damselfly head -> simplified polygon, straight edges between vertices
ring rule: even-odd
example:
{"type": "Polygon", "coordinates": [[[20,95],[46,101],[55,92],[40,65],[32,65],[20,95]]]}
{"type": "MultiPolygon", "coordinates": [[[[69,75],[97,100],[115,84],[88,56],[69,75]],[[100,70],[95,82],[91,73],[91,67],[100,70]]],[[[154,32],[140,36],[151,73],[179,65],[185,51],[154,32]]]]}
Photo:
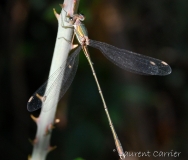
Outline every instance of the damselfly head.
{"type": "Polygon", "coordinates": [[[71,17],[69,17],[70,21],[74,22],[73,23],[79,20],[80,21],[84,21],[85,19],[85,17],[81,14],[75,14],[71,17]]]}

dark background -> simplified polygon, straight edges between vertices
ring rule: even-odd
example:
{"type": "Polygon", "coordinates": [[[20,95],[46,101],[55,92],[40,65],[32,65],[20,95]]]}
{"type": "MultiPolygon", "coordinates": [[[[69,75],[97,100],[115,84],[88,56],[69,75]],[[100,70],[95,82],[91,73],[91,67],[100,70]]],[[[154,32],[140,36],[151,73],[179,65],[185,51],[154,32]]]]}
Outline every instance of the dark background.
{"type": "MultiPolygon", "coordinates": [[[[179,158],[170,157],[170,158],[153,157],[140,159],[154,159],[158,160],[167,159],[171,160],[178,159],[184,160],[188,155],[188,131],[187,127],[188,121],[188,82],[188,61],[188,1],[184,0],[141,0],[80,0],[79,11],[86,16],[85,24],[88,28],[89,38],[109,43],[120,48],[123,48],[146,55],[164,60],[172,67],[172,74],[164,77],[150,76],[142,76],[127,72],[119,68],[110,62],[98,51],[94,49],[90,49],[92,59],[114,124],[125,151],[143,152],[151,151],[177,151],[181,153],[179,158]]],[[[51,9],[56,8],[57,12],[61,11],[59,4],[63,1],[51,0],[1,0],[0,5],[0,159],[5,160],[25,160],[32,151],[32,147],[28,139],[34,139],[36,131],[36,126],[30,117],[30,113],[26,110],[26,105],[29,98],[38,87],[47,79],[56,38],[57,28],[57,21],[51,9]]],[[[62,120],[56,127],[52,135],[51,144],[59,147],[48,155],[47,160],[71,160],[81,157],[86,160],[112,160],[119,159],[116,151],[114,152],[115,147],[113,139],[95,82],[92,75],[90,68],[86,59],[82,53],[80,57],[79,67],[75,78],[67,93],[60,102],[56,117],[62,120]]],[[[126,160],[136,160],[139,158],[131,157],[126,160]]],[[[36,116],[39,115],[40,111],[32,113],[36,116]]]]}

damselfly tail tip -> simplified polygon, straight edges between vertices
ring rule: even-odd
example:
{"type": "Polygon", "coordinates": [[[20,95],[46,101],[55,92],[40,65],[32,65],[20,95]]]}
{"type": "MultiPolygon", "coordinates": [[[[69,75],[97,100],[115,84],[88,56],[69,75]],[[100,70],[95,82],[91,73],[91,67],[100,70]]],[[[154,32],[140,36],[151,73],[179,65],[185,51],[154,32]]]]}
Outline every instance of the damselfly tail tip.
{"type": "Polygon", "coordinates": [[[125,159],[125,154],[124,153],[118,156],[120,156],[120,159],[123,159],[121,160],[125,159]]]}

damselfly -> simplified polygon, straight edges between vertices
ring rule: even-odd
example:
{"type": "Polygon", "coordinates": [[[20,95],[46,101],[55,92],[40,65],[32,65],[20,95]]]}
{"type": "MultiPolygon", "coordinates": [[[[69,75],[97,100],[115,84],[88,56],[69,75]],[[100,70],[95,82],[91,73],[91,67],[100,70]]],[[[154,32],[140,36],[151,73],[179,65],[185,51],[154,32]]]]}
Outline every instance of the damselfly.
{"type": "MultiPolygon", "coordinates": [[[[51,92],[54,85],[58,82],[63,73],[64,77],[61,84],[61,88],[59,98],[60,100],[71,84],[76,72],[78,64],[78,56],[81,49],[83,50],[86,57],[88,61],[90,66],[98,88],[102,101],[112,132],[117,150],[120,157],[122,160],[125,156],[121,144],[118,138],[113,125],[102,93],[93,65],[91,61],[87,46],[90,46],[98,49],[102,52],[105,57],[115,64],[121,68],[134,73],[146,75],[158,75],[162,76],[167,75],[171,73],[171,69],[169,65],[165,62],[151,57],[146,56],[126,50],[117,48],[113,46],[106,43],[95,41],[88,38],[87,30],[84,25],[81,21],[84,21],[84,16],[80,14],[76,14],[71,17],[69,16],[65,17],[67,21],[72,25],[68,26],[61,26],[67,28],[72,27],[79,43],[80,43],[80,46],[76,48],[76,50],[68,56],[65,67],[60,67],[31,97],[28,102],[27,107],[28,111],[34,111],[42,107],[44,103],[48,103],[55,96],[55,92],[51,92]],[[51,86],[46,89],[47,84],[51,86]]],[[[63,17],[62,18],[63,21],[63,17]]]]}

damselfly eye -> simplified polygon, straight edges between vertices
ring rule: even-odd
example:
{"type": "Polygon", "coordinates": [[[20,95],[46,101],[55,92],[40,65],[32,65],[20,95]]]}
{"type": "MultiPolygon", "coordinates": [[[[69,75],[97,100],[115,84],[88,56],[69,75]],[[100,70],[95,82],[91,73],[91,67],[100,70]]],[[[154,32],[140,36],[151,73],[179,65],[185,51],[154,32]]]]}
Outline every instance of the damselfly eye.
{"type": "Polygon", "coordinates": [[[69,20],[72,21],[73,21],[73,17],[69,17],[69,20]]]}

